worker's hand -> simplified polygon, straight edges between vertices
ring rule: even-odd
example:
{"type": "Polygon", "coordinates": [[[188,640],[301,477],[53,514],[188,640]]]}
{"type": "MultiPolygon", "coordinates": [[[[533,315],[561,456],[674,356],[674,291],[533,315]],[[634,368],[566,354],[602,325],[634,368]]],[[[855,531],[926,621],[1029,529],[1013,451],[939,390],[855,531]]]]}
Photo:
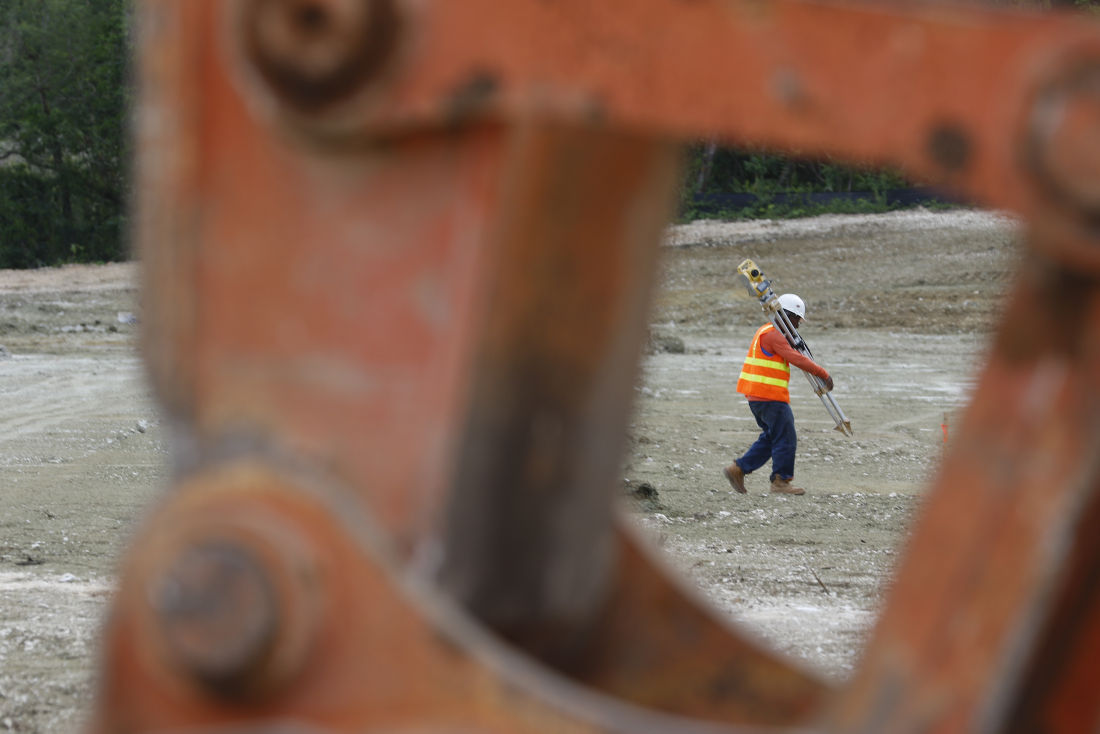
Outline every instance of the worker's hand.
{"type": "Polygon", "coordinates": [[[831,392],[834,387],[834,383],[832,377],[828,376],[824,381],[825,387],[827,392],[831,392]]]}

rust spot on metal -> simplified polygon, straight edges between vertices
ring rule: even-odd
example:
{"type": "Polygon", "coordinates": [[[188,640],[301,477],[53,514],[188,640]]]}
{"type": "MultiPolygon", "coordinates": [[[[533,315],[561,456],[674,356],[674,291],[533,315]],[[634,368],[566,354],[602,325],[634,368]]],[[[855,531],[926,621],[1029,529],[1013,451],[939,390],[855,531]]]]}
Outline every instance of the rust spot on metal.
{"type": "Polygon", "coordinates": [[[499,90],[500,83],[496,75],[484,70],[479,70],[472,73],[468,79],[454,90],[447,101],[446,112],[445,116],[449,126],[455,126],[460,124],[474,116],[486,106],[499,90]]]}
{"type": "Polygon", "coordinates": [[[773,73],[770,85],[771,93],[782,105],[794,111],[804,110],[809,104],[809,98],[802,78],[795,70],[787,68],[780,68],[773,73]]]}
{"type": "Polygon", "coordinates": [[[970,136],[965,129],[954,123],[941,123],[934,126],[930,131],[927,138],[926,147],[928,155],[936,164],[940,168],[949,173],[957,173],[967,168],[972,159],[973,145],[970,136]]]}

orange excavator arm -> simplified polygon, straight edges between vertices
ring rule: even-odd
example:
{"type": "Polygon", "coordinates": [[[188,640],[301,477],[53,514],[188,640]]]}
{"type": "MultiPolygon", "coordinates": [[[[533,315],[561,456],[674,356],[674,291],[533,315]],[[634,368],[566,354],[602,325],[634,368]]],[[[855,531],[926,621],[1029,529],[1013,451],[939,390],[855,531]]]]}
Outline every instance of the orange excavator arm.
{"type": "Polygon", "coordinates": [[[735,0],[144,0],[137,7],[140,51],[135,218],[143,274],[144,354],[164,412],[176,430],[175,489],[146,521],[127,555],[106,632],[92,732],[227,731],[715,732],[763,729],[841,731],[1075,731],[1096,729],[1100,609],[1093,577],[1100,561],[1100,292],[1100,27],[1075,15],[1011,13],[976,6],[735,0]],[[743,635],[686,595],[614,519],[614,495],[659,241],[675,201],[680,143],[701,136],[889,164],[980,204],[1016,211],[1029,222],[1030,250],[975,398],[932,490],[861,666],[846,686],[832,687],[743,635]]]}

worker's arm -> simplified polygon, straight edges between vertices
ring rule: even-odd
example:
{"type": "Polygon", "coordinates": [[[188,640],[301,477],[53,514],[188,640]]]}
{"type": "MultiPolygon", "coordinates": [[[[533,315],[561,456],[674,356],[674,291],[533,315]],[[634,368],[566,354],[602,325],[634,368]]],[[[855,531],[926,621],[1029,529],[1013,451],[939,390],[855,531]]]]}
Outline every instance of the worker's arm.
{"type": "Polygon", "coordinates": [[[768,352],[780,356],[791,364],[819,378],[825,382],[828,389],[832,390],[832,380],[827,370],[812,360],[791,347],[780,331],[773,330],[764,334],[760,340],[761,347],[768,352]]]}

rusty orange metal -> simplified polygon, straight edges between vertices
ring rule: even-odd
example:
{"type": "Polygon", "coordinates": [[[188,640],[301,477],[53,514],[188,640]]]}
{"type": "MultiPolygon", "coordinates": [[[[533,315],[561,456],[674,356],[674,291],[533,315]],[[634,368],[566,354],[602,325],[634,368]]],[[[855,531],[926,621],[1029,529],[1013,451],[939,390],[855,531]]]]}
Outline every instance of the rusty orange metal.
{"type": "Polygon", "coordinates": [[[1009,12],[977,6],[814,2],[456,0],[150,0],[139,5],[140,71],[136,229],[143,269],[144,353],[162,405],[177,429],[177,487],[132,546],[106,633],[94,733],[181,730],[577,732],[858,731],[1093,731],[1100,721],[1097,687],[1100,448],[1100,248],[1098,192],[1100,28],[1078,16],[1009,12]],[[979,390],[934,486],[861,667],[839,691],[737,631],[683,591],[614,520],[613,495],[661,234],[675,201],[678,142],[703,136],[896,165],[980,203],[1012,209],[1029,220],[1032,247],[979,390]]]}
{"type": "MultiPolygon", "coordinates": [[[[1088,638],[1099,619],[1086,617],[1097,558],[1087,561],[1078,555],[1094,547],[1095,526],[1081,525],[1096,514],[1100,397],[1094,387],[1100,353],[1087,335],[1099,325],[1095,286],[1055,267],[1041,267],[1033,260],[1005,312],[1005,322],[954,447],[933,487],[860,670],[840,706],[839,721],[888,730],[922,721],[945,730],[1071,731],[1046,720],[1044,695],[1035,695],[1079,652],[1075,638],[1088,638]],[[1051,654],[1060,657],[1038,670],[1031,658],[1051,654]],[[892,689],[903,693],[888,704],[884,699],[892,689]],[[1017,728],[1026,718],[1043,726],[1017,728]],[[1018,707],[1031,697],[1026,713],[1018,707]]],[[[1079,730],[1089,729],[1100,712],[1091,698],[1075,702],[1079,730]]]]}
{"type": "MultiPolygon", "coordinates": [[[[250,92],[268,100],[275,116],[312,134],[350,140],[391,137],[489,119],[515,120],[525,115],[566,122],[581,121],[614,130],[633,130],[668,139],[717,138],[897,165],[923,180],[936,180],[979,202],[1032,216],[1037,210],[1034,176],[1024,169],[1019,150],[1032,135],[1037,96],[1077,83],[1065,75],[1092,78],[1099,53],[1094,27],[1079,16],[993,11],[975,4],[810,2],[801,0],[719,2],[668,0],[590,3],[579,0],[518,0],[502,6],[489,0],[419,4],[388,1],[362,4],[384,9],[394,39],[359,90],[300,115],[290,96],[270,87],[250,92]]],[[[1083,139],[1097,112],[1092,109],[1084,115],[1083,139]]]]}

